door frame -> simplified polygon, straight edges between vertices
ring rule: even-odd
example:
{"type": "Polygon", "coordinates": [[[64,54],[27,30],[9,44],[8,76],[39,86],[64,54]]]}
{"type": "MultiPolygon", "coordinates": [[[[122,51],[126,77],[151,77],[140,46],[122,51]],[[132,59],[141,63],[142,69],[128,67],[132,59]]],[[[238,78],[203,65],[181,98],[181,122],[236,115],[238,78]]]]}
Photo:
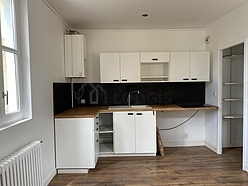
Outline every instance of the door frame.
{"type": "Polygon", "coordinates": [[[223,71],[222,67],[223,60],[222,55],[223,57],[223,50],[240,44],[244,44],[244,69],[243,73],[244,73],[243,94],[243,154],[242,169],[248,172],[248,38],[245,38],[245,39],[239,42],[233,43],[227,46],[225,46],[221,47],[218,51],[218,59],[219,63],[218,65],[219,69],[218,80],[219,78],[218,87],[218,93],[219,91],[218,100],[218,104],[220,107],[218,110],[218,133],[217,148],[217,152],[218,154],[222,154],[222,95],[223,91],[222,89],[223,79],[222,74],[223,76],[223,71]]]}

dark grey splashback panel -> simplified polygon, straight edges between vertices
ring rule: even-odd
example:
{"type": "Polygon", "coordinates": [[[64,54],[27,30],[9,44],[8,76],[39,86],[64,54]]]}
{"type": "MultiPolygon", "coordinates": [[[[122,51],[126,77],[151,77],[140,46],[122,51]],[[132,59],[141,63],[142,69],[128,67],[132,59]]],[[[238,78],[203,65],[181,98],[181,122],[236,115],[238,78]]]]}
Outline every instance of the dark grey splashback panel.
{"type": "Polygon", "coordinates": [[[140,90],[140,94],[135,93],[131,95],[131,104],[169,104],[190,103],[194,102],[201,103],[205,103],[205,83],[194,83],[188,82],[190,83],[131,83],[109,84],[99,84],[95,83],[91,84],[74,84],[74,90],[79,98],[81,94],[83,96],[78,100],[74,99],[75,106],[90,105],[116,105],[127,104],[127,100],[128,92],[136,90],[140,90]],[[86,103],[81,105],[80,101],[81,99],[85,99],[86,103]]]}
{"type": "MultiPolygon", "coordinates": [[[[127,100],[128,92],[136,90],[140,90],[140,94],[135,93],[131,95],[131,104],[174,104],[197,103],[205,103],[205,83],[203,82],[193,83],[195,82],[182,83],[178,83],[172,82],[170,83],[128,83],[110,84],[88,83],[84,84],[80,83],[74,83],[74,107],[94,105],[99,105],[103,106],[108,105],[118,105],[127,104],[127,100]],[[81,104],[81,99],[85,99],[85,104],[81,104]]],[[[71,108],[71,96],[70,83],[54,83],[54,115],[67,109],[71,108]]]]}

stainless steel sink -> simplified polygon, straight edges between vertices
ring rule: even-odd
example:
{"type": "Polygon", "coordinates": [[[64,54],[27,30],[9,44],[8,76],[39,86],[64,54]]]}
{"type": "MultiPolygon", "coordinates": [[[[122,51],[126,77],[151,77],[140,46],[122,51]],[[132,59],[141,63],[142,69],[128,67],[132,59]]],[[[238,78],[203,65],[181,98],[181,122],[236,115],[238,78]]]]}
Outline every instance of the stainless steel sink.
{"type": "Polygon", "coordinates": [[[143,109],[148,108],[146,109],[153,108],[148,105],[131,105],[130,107],[127,105],[117,105],[115,106],[109,106],[108,108],[109,110],[120,109],[143,109]]]}

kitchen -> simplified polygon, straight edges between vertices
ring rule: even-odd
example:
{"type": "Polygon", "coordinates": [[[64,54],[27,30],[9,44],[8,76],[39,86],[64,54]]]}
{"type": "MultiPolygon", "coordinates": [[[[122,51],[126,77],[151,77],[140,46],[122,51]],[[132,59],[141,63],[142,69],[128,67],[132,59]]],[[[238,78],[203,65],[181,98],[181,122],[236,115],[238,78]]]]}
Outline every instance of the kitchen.
{"type": "MultiPolygon", "coordinates": [[[[205,29],[127,29],[77,29],[79,32],[84,34],[88,42],[88,76],[86,81],[92,83],[98,83],[100,79],[99,52],[157,51],[210,51],[211,55],[210,82],[206,83],[205,97],[206,103],[221,107],[219,92],[219,51],[229,47],[246,41],[248,30],[246,21],[248,5],[244,5],[226,15],[221,19],[210,25],[205,29]],[[206,36],[211,36],[210,44],[206,45],[205,41],[206,36]],[[230,23],[229,20],[238,20],[230,23]],[[217,92],[215,97],[212,92],[217,92]]],[[[56,172],[55,167],[55,161],[53,117],[53,88],[52,84],[55,82],[70,82],[64,78],[63,36],[67,28],[47,6],[43,1],[29,1],[29,7],[31,59],[32,91],[33,119],[30,121],[5,130],[0,133],[1,144],[0,142],[1,151],[0,153],[1,159],[30,141],[42,139],[44,142],[42,146],[43,168],[43,172],[45,183],[49,182],[56,172]]],[[[218,113],[212,111],[203,113],[200,117],[200,120],[205,120],[206,135],[208,131],[216,131],[214,132],[209,132],[210,136],[205,136],[205,141],[208,141],[215,149],[217,153],[221,153],[220,145],[221,141],[218,136],[218,113]]],[[[245,151],[244,156],[245,168],[247,171],[247,158],[245,151]]]]}

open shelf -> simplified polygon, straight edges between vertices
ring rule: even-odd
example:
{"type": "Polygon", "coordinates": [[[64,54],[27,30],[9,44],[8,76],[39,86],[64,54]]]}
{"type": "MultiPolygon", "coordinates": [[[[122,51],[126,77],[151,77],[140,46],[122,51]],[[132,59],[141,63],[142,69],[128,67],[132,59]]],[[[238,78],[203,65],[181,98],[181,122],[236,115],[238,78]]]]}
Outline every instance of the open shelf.
{"type": "Polygon", "coordinates": [[[100,156],[102,154],[113,154],[114,153],[113,150],[113,143],[109,142],[100,142],[100,147],[99,145],[100,150],[99,148],[100,152],[100,156]]]}
{"type": "Polygon", "coordinates": [[[242,119],[243,117],[243,115],[224,115],[223,118],[226,119],[242,119]]]}
{"type": "Polygon", "coordinates": [[[169,81],[169,62],[141,62],[141,81],[144,82],[154,82],[169,81]]]}
{"type": "Polygon", "coordinates": [[[226,82],[222,84],[226,85],[243,85],[243,83],[239,82],[226,82]]]}
{"type": "Polygon", "coordinates": [[[114,153],[113,148],[113,113],[100,113],[99,116],[99,154],[100,156],[106,154],[112,154],[114,153]]]}
{"type": "Polygon", "coordinates": [[[100,133],[113,133],[113,125],[100,125],[99,132],[100,133]]]}
{"type": "Polygon", "coordinates": [[[237,59],[241,59],[245,56],[241,55],[225,55],[224,54],[223,59],[233,59],[231,60],[237,59]]]}
{"type": "Polygon", "coordinates": [[[241,98],[224,98],[223,101],[230,101],[228,102],[233,101],[243,101],[243,99],[241,98]]]}

